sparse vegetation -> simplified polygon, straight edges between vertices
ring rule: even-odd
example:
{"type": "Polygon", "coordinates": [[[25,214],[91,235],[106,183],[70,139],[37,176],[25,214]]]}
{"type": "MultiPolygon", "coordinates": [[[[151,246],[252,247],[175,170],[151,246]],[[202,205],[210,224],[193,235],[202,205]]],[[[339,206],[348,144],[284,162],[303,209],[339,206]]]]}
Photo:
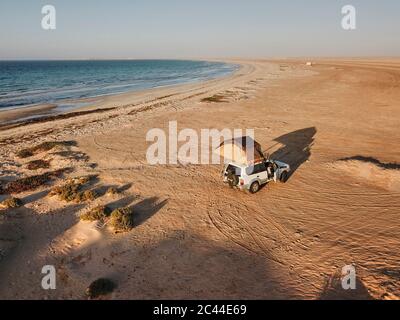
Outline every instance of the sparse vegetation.
{"type": "Polygon", "coordinates": [[[201,102],[214,103],[219,103],[228,102],[225,99],[226,97],[222,95],[217,94],[209,97],[207,97],[202,99],[201,102]]]}
{"type": "Polygon", "coordinates": [[[111,209],[106,206],[99,206],[97,207],[96,207],[84,214],[80,216],[80,219],[83,221],[102,221],[106,219],[111,213],[111,209]]]}
{"type": "Polygon", "coordinates": [[[88,176],[83,176],[79,177],[71,178],[67,180],[67,183],[72,183],[82,185],[89,183],[91,180],[95,178],[95,176],[90,176],[90,175],[88,176]]]}
{"type": "Polygon", "coordinates": [[[21,151],[17,152],[17,156],[20,158],[26,158],[31,157],[39,153],[49,151],[56,147],[61,146],[70,146],[75,144],[75,142],[69,141],[58,142],[54,141],[49,141],[51,142],[45,142],[33,147],[20,150],[21,151]]]}
{"type": "Polygon", "coordinates": [[[97,195],[95,191],[91,190],[85,190],[87,191],[79,192],[78,192],[74,200],[75,202],[80,203],[88,201],[94,201],[97,197],[97,195]]]}
{"type": "Polygon", "coordinates": [[[58,196],[59,199],[65,201],[70,202],[74,200],[77,196],[78,192],[79,194],[80,185],[72,183],[68,183],[66,184],[61,186],[57,186],[52,189],[50,193],[50,196],[58,196]]]}
{"type": "Polygon", "coordinates": [[[60,151],[55,151],[51,153],[51,154],[55,156],[59,156],[63,158],[79,161],[88,161],[89,159],[89,157],[85,154],[81,152],[75,151],[66,150],[62,150],[60,151]]]}
{"type": "Polygon", "coordinates": [[[68,202],[72,202],[73,201],[79,203],[87,201],[92,201],[96,199],[97,195],[93,190],[82,191],[83,186],[89,182],[94,177],[90,176],[86,176],[84,177],[80,177],[69,179],[68,178],[67,183],[61,186],[57,186],[52,189],[49,196],[57,196],[61,200],[68,202]]]}
{"type": "Polygon", "coordinates": [[[56,170],[58,171],[48,172],[41,175],[37,175],[19,179],[14,181],[8,182],[4,187],[0,188],[0,193],[3,194],[19,193],[27,191],[35,190],[39,187],[44,185],[50,181],[59,177],[64,173],[64,170],[56,170]]]}
{"type": "Polygon", "coordinates": [[[106,194],[111,196],[114,195],[118,194],[119,193],[117,189],[118,188],[112,187],[111,187],[107,189],[106,194]]]}
{"type": "Polygon", "coordinates": [[[8,198],[1,202],[0,203],[0,208],[6,209],[15,208],[21,207],[23,204],[21,200],[17,198],[11,197],[12,198],[8,198]]]}
{"type": "Polygon", "coordinates": [[[124,207],[126,208],[121,208],[114,210],[111,214],[110,220],[110,224],[113,228],[115,232],[125,232],[129,231],[134,228],[134,213],[132,208],[124,207]]]}
{"type": "Polygon", "coordinates": [[[17,156],[20,158],[27,158],[33,156],[33,153],[28,149],[23,149],[17,152],[17,156]]]}
{"type": "Polygon", "coordinates": [[[86,291],[86,295],[91,299],[95,299],[108,294],[112,293],[116,286],[114,282],[112,280],[104,278],[101,278],[96,280],[90,284],[86,291]]]}
{"type": "Polygon", "coordinates": [[[46,169],[50,167],[50,161],[42,160],[36,160],[29,162],[27,165],[27,169],[30,170],[46,169]]]}

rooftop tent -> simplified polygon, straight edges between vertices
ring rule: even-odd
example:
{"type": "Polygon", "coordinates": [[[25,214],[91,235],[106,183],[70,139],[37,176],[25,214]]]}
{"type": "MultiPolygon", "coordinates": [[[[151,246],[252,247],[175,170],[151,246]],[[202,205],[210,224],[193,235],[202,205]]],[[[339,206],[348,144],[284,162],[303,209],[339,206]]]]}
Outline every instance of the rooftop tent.
{"type": "Polygon", "coordinates": [[[227,140],[221,143],[218,148],[214,151],[224,158],[224,163],[230,162],[234,162],[238,164],[245,165],[250,165],[256,162],[264,160],[264,157],[262,152],[261,145],[252,138],[248,136],[244,137],[234,138],[233,139],[227,140]]]}

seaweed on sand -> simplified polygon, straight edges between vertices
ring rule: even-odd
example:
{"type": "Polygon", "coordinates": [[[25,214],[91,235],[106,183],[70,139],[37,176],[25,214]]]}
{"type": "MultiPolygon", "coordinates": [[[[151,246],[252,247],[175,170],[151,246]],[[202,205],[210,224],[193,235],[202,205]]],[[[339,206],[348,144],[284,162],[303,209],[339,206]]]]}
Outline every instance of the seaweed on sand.
{"type": "Polygon", "coordinates": [[[66,169],[62,169],[50,172],[43,173],[45,174],[31,176],[19,179],[6,183],[4,186],[0,187],[0,194],[16,194],[21,193],[27,191],[31,191],[36,189],[40,187],[57,178],[61,177],[65,170],[66,169]]]}
{"type": "Polygon", "coordinates": [[[23,149],[17,152],[17,157],[22,158],[27,158],[43,152],[49,151],[55,148],[55,147],[64,146],[72,146],[77,144],[73,141],[63,141],[59,142],[55,141],[48,141],[32,147],[23,149]]]}

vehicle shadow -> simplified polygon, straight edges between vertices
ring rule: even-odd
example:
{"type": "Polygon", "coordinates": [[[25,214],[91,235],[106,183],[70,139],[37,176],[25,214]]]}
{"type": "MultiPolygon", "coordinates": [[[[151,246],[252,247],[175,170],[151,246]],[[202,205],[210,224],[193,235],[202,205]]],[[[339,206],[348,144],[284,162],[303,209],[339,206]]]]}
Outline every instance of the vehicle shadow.
{"type": "Polygon", "coordinates": [[[273,140],[282,145],[279,149],[273,152],[270,157],[275,160],[280,160],[290,165],[291,166],[291,170],[289,174],[288,179],[293,175],[300,166],[310,158],[311,154],[311,149],[313,145],[317,131],[316,127],[311,127],[291,132],[281,136],[273,140]]]}

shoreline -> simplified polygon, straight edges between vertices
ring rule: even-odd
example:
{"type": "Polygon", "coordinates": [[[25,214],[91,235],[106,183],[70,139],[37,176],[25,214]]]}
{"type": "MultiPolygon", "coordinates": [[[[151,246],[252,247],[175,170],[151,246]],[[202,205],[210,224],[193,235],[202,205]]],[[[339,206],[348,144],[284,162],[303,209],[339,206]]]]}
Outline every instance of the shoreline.
{"type": "Polygon", "coordinates": [[[42,115],[44,116],[47,114],[54,112],[57,106],[53,104],[43,104],[39,105],[28,106],[15,108],[9,108],[0,111],[0,126],[11,123],[18,120],[22,120],[25,118],[33,117],[42,115]]]}
{"type": "Polygon", "coordinates": [[[54,111],[56,107],[49,109],[47,105],[15,109],[0,112],[0,132],[6,131],[10,129],[24,127],[30,125],[45,123],[49,123],[60,120],[71,119],[81,116],[104,113],[112,111],[119,113],[118,109],[140,108],[145,105],[157,103],[168,103],[183,94],[192,92],[194,96],[198,95],[197,91],[202,88],[211,88],[219,84],[229,83],[229,81],[249,75],[254,71],[252,64],[244,61],[232,60],[211,60],[214,62],[219,62],[238,65],[238,69],[230,74],[216,78],[192,83],[186,83],[160,87],[136,91],[131,91],[123,93],[106,95],[98,98],[91,98],[76,100],[80,103],[88,103],[88,105],[71,109],[60,113],[55,112],[41,116],[28,119],[24,119],[25,117],[39,115],[49,110],[54,111]],[[3,118],[8,118],[7,122],[2,122],[3,118]]]}
{"type": "MultiPolygon", "coordinates": [[[[0,109],[0,128],[15,123],[23,123],[26,119],[28,123],[34,123],[36,117],[40,122],[41,115],[48,116],[53,118],[70,113],[75,113],[90,110],[98,107],[99,104],[104,105],[106,101],[113,100],[117,100],[122,97],[127,96],[130,98],[136,94],[144,94],[159,90],[178,87],[188,85],[192,85],[231,77],[242,69],[242,65],[227,62],[224,60],[181,60],[184,61],[192,61],[215,62],[231,65],[233,70],[230,74],[217,76],[217,77],[204,80],[189,80],[186,82],[176,84],[156,86],[151,88],[145,89],[132,90],[124,92],[106,94],[90,97],[74,99],[68,99],[60,101],[56,103],[47,103],[30,105],[15,107],[8,107],[3,110],[0,109]]],[[[110,108],[106,106],[103,108],[110,108]]]]}

